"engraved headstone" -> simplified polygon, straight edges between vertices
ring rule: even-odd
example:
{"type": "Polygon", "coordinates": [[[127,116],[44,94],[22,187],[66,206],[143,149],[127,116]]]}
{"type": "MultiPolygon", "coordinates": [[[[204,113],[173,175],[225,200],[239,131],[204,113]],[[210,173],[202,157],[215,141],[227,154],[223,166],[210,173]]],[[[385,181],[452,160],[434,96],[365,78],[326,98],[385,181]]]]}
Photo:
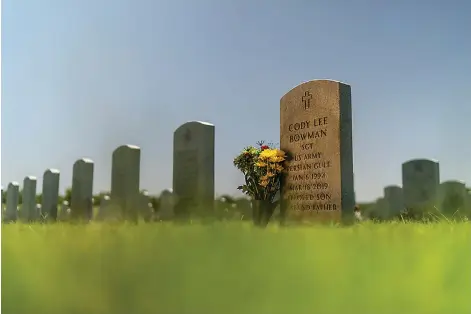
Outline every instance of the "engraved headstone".
{"type": "Polygon", "coordinates": [[[93,190],[94,162],[87,158],[83,158],[76,161],[73,166],[72,190],[71,195],[71,219],[75,220],[90,221],[93,215],[93,202],[92,204],[93,190]]]}
{"type": "Polygon", "coordinates": [[[401,187],[393,185],[384,188],[384,197],[386,202],[387,212],[387,218],[391,218],[398,217],[400,214],[404,209],[404,207],[403,192],[401,187]]]}
{"type": "Polygon", "coordinates": [[[174,133],[173,178],[173,191],[177,196],[178,200],[174,212],[176,216],[185,217],[194,216],[206,217],[213,214],[214,205],[215,187],[214,183],[215,165],[214,159],[215,149],[215,126],[205,122],[193,121],[181,125],[174,133]]]}
{"type": "Polygon", "coordinates": [[[39,219],[36,209],[36,197],[37,181],[36,177],[32,176],[26,176],[23,182],[22,201],[22,205],[20,214],[22,222],[30,222],[39,219]]]}
{"type": "Polygon", "coordinates": [[[19,192],[19,186],[18,182],[10,182],[7,188],[6,204],[5,221],[10,222],[14,222],[17,220],[18,214],[19,192]]]}
{"type": "Polygon", "coordinates": [[[288,153],[290,160],[287,165],[281,191],[282,196],[281,211],[285,219],[306,219],[321,222],[334,222],[342,220],[347,223],[353,222],[354,194],[352,141],[352,124],[351,91],[350,86],[339,82],[328,80],[315,80],[298,85],[282,97],[280,103],[280,137],[281,149],[288,153]]]}
{"type": "Polygon", "coordinates": [[[122,219],[134,222],[138,221],[139,190],[140,178],[140,164],[141,150],[138,146],[130,145],[124,145],[119,147],[113,152],[112,161],[111,198],[112,204],[109,210],[118,211],[112,215],[117,219],[122,219]]]}
{"type": "Polygon", "coordinates": [[[42,215],[42,219],[48,221],[56,221],[58,212],[59,188],[60,172],[56,169],[47,169],[44,173],[43,177],[42,194],[42,202],[41,207],[42,215]]]}
{"type": "Polygon", "coordinates": [[[174,207],[176,204],[176,198],[171,189],[166,189],[161,192],[159,199],[159,219],[162,220],[169,220],[173,218],[174,216],[174,207]]]}
{"type": "Polygon", "coordinates": [[[420,216],[427,212],[433,211],[433,209],[437,204],[440,178],[438,161],[426,159],[413,159],[402,164],[402,180],[404,203],[405,208],[414,216],[420,216]]]}
{"type": "Polygon", "coordinates": [[[468,198],[466,187],[464,181],[450,180],[441,183],[439,189],[439,201],[440,211],[444,214],[451,217],[459,218],[466,215],[467,209],[467,196],[468,198]]]}

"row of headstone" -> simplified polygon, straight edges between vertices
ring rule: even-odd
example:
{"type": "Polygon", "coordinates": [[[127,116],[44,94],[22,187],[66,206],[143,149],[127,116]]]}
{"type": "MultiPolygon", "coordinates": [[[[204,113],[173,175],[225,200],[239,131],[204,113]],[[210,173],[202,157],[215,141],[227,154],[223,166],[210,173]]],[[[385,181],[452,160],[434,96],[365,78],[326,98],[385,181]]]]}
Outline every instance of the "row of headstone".
{"type": "Polygon", "coordinates": [[[396,217],[406,210],[410,210],[416,214],[420,214],[434,210],[448,216],[459,215],[468,217],[471,213],[471,192],[468,192],[465,183],[461,181],[451,180],[440,183],[440,177],[439,164],[436,160],[422,159],[413,159],[402,164],[402,188],[399,186],[388,186],[384,188],[383,196],[377,200],[372,211],[376,218],[386,220],[396,217]]]}

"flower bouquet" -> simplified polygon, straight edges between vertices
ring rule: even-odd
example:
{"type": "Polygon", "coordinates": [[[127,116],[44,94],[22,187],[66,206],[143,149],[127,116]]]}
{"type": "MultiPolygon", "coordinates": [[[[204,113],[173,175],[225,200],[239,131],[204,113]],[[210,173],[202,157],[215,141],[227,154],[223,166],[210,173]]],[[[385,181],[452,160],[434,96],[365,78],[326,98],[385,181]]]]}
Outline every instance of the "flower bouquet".
{"type": "Polygon", "coordinates": [[[278,191],[279,193],[284,162],[286,158],[285,152],[279,149],[273,148],[268,145],[264,145],[264,142],[259,142],[256,147],[250,146],[244,149],[234,160],[234,165],[245,175],[245,184],[237,188],[250,197],[252,201],[253,223],[258,226],[266,226],[273,214],[274,210],[278,204],[278,201],[273,201],[278,191]]]}

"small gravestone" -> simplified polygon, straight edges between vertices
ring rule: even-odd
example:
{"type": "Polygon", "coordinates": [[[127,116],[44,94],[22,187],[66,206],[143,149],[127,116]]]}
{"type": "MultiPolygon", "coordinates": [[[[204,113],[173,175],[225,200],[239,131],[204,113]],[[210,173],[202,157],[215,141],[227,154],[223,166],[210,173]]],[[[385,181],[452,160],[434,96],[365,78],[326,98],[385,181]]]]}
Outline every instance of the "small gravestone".
{"type": "Polygon", "coordinates": [[[440,178],[438,161],[426,159],[413,159],[402,164],[402,180],[404,203],[405,208],[413,215],[419,217],[425,213],[430,212],[437,206],[439,187],[440,178]]]}
{"type": "Polygon", "coordinates": [[[18,214],[19,192],[19,186],[18,182],[10,182],[7,188],[6,203],[5,221],[8,222],[14,222],[17,220],[18,214]]]}
{"type": "Polygon", "coordinates": [[[347,223],[353,222],[354,194],[352,140],[352,123],[351,90],[349,85],[329,80],[315,80],[298,85],[282,97],[280,103],[280,148],[289,154],[290,160],[287,164],[281,190],[281,212],[284,218],[292,219],[311,220],[319,222],[337,222],[342,220],[347,223]]]}
{"type": "Polygon", "coordinates": [[[137,223],[138,219],[140,172],[140,166],[141,150],[139,147],[132,145],[124,145],[119,147],[113,152],[112,159],[111,200],[113,204],[110,208],[110,211],[118,211],[111,214],[115,219],[126,220],[137,223]]]}
{"type": "Polygon", "coordinates": [[[214,183],[215,165],[214,161],[215,147],[215,129],[214,125],[204,122],[195,121],[182,124],[174,133],[173,162],[173,191],[177,196],[178,200],[175,209],[175,216],[184,217],[196,216],[205,217],[213,215],[214,205],[215,187],[214,183]]]}
{"type": "Polygon", "coordinates": [[[72,190],[71,195],[71,220],[91,221],[93,214],[93,202],[92,204],[93,190],[94,164],[92,160],[85,158],[83,158],[76,161],[73,166],[72,190]]]}
{"type": "Polygon", "coordinates": [[[142,191],[140,197],[139,210],[143,219],[145,222],[149,222],[152,220],[153,212],[152,204],[150,202],[150,197],[148,191],[142,191]]]}
{"type": "Polygon", "coordinates": [[[60,211],[58,215],[58,220],[63,221],[68,221],[69,219],[71,210],[70,209],[69,202],[67,201],[63,201],[61,205],[60,211]]]}
{"type": "Polygon", "coordinates": [[[35,221],[39,219],[36,209],[36,197],[37,181],[36,177],[32,176],[25,177],[23,182],[22,201],[22,205],[20,214],[22,222],[28,222],[35,221]]]}
{"type": "Polygon", "coordinates": [[[466,187],[464,182],[460,181],[453,180],[449,180],[441,183],[439,189],[439,206],[441,212],[449,217],[453,217],[458,219],[467,215],[467,196],[468,198],[466,187]]]}
{"type": "Polygon", "coordinates": [[[41,208],[42,212],[42,219],[46,221],[56,221],[58,212],[59,188],[60,172],[56,169],[49,169],[44,172],[43,178],[42,195],[42,204],[41,208]]]}
{"type": "Polygon", "coordinates": [[[98,213],[96,219],[100,221],[106,219],[107,214],[109,210],[110,203],[110,196],[108,195],[103,195],[101,196],[100,205],[98,211],[98,213]]]}
{"type": "Polygon", "coordinates": [[[384,196],[386,204],[387,210],[387,214],[388,218],[392,218],[397,217],[403,211],[404,207],[403,193],[402,188],[398,186],[392,185],[393,186],[388,186],[384,188],[384,196]]]}
{"type": "Polygon", "coordinates": [[[42,205],[38,203],[36,205],[36,213],[37,217],[41,217],[42,215],[42,207],[41,209],[42,205]]]}
{"type": "Polygon", "coordinates": [[[174,207],[176,204],[176,198],[174,194],[173,194],[171,190],[166,189],[161,192],[159,199],[159,212],[158,210],[160,220],[171,220],[174,216],[174,207]]]}

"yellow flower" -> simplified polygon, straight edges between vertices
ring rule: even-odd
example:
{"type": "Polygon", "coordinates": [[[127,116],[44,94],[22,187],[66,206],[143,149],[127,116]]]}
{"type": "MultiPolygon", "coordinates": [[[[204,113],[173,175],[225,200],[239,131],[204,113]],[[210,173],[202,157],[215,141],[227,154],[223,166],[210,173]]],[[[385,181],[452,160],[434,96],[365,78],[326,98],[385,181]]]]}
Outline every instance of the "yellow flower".
{"type": "Polygon", "coordinates": [[[276,175],[275,174],[271,172],[268,172],[266,176],[268,177],[272,177],[276,175]]]}
{"type": "Polygon", "coordinates": [[[270,157],[269,160],[269,161],[273,163],[277,163],[281,162],[285,160],[285,158],[280,156],[272,156],[274,157],[270,157]]]}
{"type": "Polygon", "coordinates": [[[259,158],[264,159],[269,159],[269,158],[277,156],[277,150],[271,149],[265,149],[260,153],[259,158]]]}
{"type": "Polygon", "coordinates": [[[260,181],[259,185],[263,187],[266,187],[268,185],[269,181],[267,180],[264,180],[260,181]]]}
{"type": "Polygon", "coordinates": [[[285,152],[281,150],[277,149],[276,152],[276,156],[285,158],[285,152]]]}
{"type": "Polygon", "coordinates": [[[278,164],[276,164],[274,168],[277,172],[279,172],[283,171],[284,167],[278,164]]]}
{"type": "Polygon", "coordinates": [[[268,165],[264,162],[260,162],[260,161],[255,164],[257,167],[265,167],[268,165]]]}

